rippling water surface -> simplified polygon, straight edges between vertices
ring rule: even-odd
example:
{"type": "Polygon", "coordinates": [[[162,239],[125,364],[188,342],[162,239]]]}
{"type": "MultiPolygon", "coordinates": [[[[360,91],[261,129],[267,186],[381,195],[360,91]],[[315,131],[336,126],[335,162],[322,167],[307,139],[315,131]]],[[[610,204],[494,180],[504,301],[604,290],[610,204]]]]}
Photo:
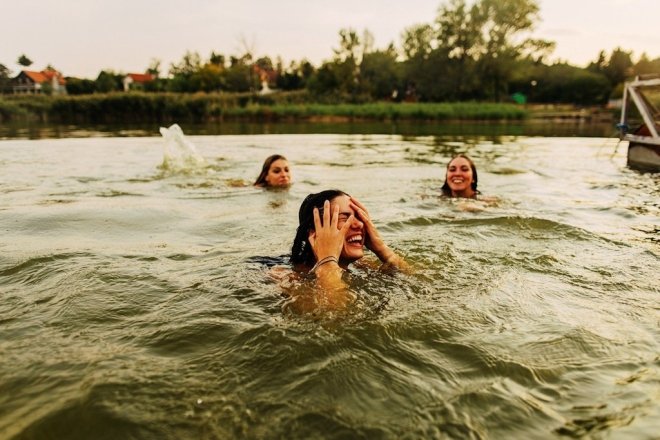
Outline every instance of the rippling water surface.
{"type": "Polygon", "coordinates": [[[351,135],[257,135],[249,136],[189,136],[206,164],[163,168],[164,138],[108,138],[0,141],[0,438],[159,438],[475,438],[658,438],[660,427],[660,309],[659,304],[660,174],[641,174],[625,167],[625,148],[605,138],[496,137],[351,135]],[[394,276],[353,271],[350,282],[359,299],[347,314],[312,317],[283,313],[284,298],[261,261],[287,253],[295,230],[298,206],[306,194],[335,186],[365,202],[385,239],[416,267],[415,274],[394,276]],[[438,198],[447,159],[461,151],[476,159],[482,193],[500,198],[494,205],[448,201],[438,198]],[[256,177],[264,157],[284,153],[292,162],[295,184],[288,192],[266,191],[243,185],[256,177]]]}

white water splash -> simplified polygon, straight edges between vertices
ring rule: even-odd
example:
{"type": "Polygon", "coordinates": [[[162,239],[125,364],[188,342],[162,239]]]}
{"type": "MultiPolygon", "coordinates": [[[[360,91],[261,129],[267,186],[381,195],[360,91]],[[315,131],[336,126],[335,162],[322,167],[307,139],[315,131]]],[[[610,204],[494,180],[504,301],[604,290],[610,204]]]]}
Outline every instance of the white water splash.
{"type": "Polygon", "coordinates": [[[164,170],[175,172],[194,172],[206,168],[208,164],[202,156],[198,153],[196,148],[193,143],[186,138],[182,130],[178,124],[174,124],[168,128],[160,127],[160,133],[165,139],[165,145],[163,161],[160,167],[164,170]]]}

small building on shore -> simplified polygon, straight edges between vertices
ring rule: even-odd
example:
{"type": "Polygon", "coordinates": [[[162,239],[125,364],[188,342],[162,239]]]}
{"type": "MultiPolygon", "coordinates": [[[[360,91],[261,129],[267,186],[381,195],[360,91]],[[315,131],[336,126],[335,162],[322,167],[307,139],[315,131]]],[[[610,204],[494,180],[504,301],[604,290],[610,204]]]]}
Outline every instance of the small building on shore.
{"type": "Polygon", "coordinates": [[[15,94],[46,94],[61,95],[66,94],[66,81],[62,74],[56,70],[52,69],[46,69],[42,71],[34,71],[22,70],[12,81],[12,92],[15,94]]]}
{"type": "Polygon", "coordinates": [[[129,73],[122,79],[124,91],[126,92],[130,90],[143,90],[145,85],[146,84],[151,82],[156,79],[155,75],[147,73],[142,74],[138,73],[129,73]]]}

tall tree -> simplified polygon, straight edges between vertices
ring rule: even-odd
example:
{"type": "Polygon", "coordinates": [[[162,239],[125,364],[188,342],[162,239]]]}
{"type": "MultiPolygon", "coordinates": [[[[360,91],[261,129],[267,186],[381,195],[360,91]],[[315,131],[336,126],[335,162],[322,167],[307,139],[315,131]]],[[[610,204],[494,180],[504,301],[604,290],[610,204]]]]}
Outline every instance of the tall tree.
{"type": "Polygon", "coordinates": [[[352,61],[356,64],[359,64],[360,53],[359,49],[361,44],[360,39],[356,31],[350,28],[344,28],[339,31],[340,41],[339,49],[333,49],[335,56],[335,61],[341,62],[352,61]]]}
{"type": "Polygon", "coordinates": [[[110,70],[105,70],[100,72],[95,82],[95,88],[97,92],[106,93],[115,91],[119,91],[123,90],[123,75],[118,74],[110,70]]]}
{"type": "Polygon", "coordinates": [[[353,101],[359,92],[360,73],[359,66],[362,60],[362,43],[356,31],[349,28],[339,30],[340,44],[338,49],[333,49],[335,54],[333,62],[329,67],[336,81],[339,85],[340,92],[350,96],[353,101]]]}
{"type": "Polygon", "coordinates": [[[0,93],[9,93],[9,88],[11,81],[11,76],[12,72],[4,65],[0,63],[0,93]]]}
{"type": "Polygon", "coordinates": [[[418,24],[405,29],[402,34],[402,50],[405,58],[408,60],[415,58],[426,58],[433,49],[434,40],[434,30],[430,24],[418,24]]]}
{"type": "Polygon", "coordinates": [[[479,5],[484,25],[482,29],[484,37],[483,52],[480,62],[483,74],[490,84],[490,93],[498,102],[503,94],[507,94],[507,85],[515,66],[515,61],[526,55],[530,55],[540,51],[546,52],[554,47],[553,43],[547,41],[533,39],[525,34],[532,31],[539,18],[539,7],[536,0],[481,0],[479,5]]]}
{"type": "Polygon", "coordinates": [[[649,59],[646,53],[643,53],[638,61],[633,68],[635,75],[640,75],[656,73],[656,74],[660,73],[660,58],[653,60],[649,59]]]}
{"type": "Polygon", "coordinates": [[[152,59],[148,66],[145,73],[153,75],[155,78],[159,78],[160,74],[161,66],[161,62],[159,59],[153,58],[152,59]]]}
{"type": "Polygon", "coordinates": [[[394,91],[400,88],[400,76],[397,61],[397,52],[391,44],[385,51],[377,50],[364,55],[360,68],[360,77],[362,84],[362,90],[366,93],[373,99],[386,99],[391,98],[394,91]]]}
{"type": "Polygon", "coordinates": [[[171,76],[171,79],[168,84],[168,88],[172,91],[177,92],[194,92],[199,90],[194,82],[193,77],[202,67],[202,62],[199,53],[187,51],[178,64],[171,63],[169,72],[171,76]]]}
{"type": "Polygon", "coordinates": [[[588,65],[587,70],[588,70],[594,73],[603,73],[607,64],[607,59],[605,51],[601,50],[599,53],[598,58],[594,61],[593,61],[588,65]]]}
{"type": "Polygon", "coordinates": [[[209,63],[224,68],[225,64],[225,57],[224,55],[215,53],[215,51],[212,51],[209,59],[209,63]]]}
{"type": "Polygon", "coordinates": [[[439,48],[446,48],[451,57],[462,61],[470,58],[475,59],[479,54],[483,42],[482,29],[485,23],[485,18],[483,3],[476,3],[472,6],[468,7],[465,0],[450,0],[447,4],[440,7],[436,23],[438,27],[437,39],[439,48]]]}
{"type": "Polygon", "coordinates": [[[611,54],[607,64],[604,69],[604,73],[609,79],[612,85],[615,86],[625,81],[625,79],[633,74],[632,52],[627,52],[620,48],[615,48],[611,54]]]}
{"type": "Polygon", "coordinates": [[[451,0],[448,4],[440,7],[436,23],[438,27],[437,39],[438,43],[438,50],[447,54],[449,69],[446,73],[451,75],[446,79],[455,91],[455,97],[462,100],[471,89],[475,74],[475,62],[483,51],[484,37],[482,33],[487,17],[483,1],[468,7],[465,0],[451,0]]]}
{"type": "Polygon", "coordinates": [[[33,64],[32,60],[31,60],[24,54],[23,54],[17,59],[17,63],[22,66],[24,67],[28,67],[33,64]]]}

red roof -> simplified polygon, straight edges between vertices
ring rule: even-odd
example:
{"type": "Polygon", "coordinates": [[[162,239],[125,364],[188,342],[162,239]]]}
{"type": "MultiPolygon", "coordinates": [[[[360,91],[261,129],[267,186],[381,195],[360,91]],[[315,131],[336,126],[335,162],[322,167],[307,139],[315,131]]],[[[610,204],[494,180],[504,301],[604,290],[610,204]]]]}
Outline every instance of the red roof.
{"type": "Polygon", "coordinates": [[[29,77],[33,82],[40,84],[49,80],[46,78],[41,72],[31,71],[24,70],[25,75],[29,77]]]}
{"type": "Polygon", "coordinates": [[[255,65],[257,64],[253,65],[253,70],[259,77],[261,81],[266,80],[270,83],[274,83],[277,79],[278,75],[277,71],[272,69],[267,70],[263,69],[257,65],[255,65]]]}
{"type": "Polygon", "coordinates": [[[126,76],[130,77],[133,81],[133,82],[140,83],[145,83],[153,81],[155,79],[154,75],[150,74],[128,73],[126,76]]]}
{"type": "Polygon", "coordinates": [[[45,70],[40,72],[23,70],[23,73],[36,83],[41,84],[45,82],[51,82],[54,77],[56,77],[59,84],[64,86],[66,82],[60,73],[54,70],[45,70]]]}

